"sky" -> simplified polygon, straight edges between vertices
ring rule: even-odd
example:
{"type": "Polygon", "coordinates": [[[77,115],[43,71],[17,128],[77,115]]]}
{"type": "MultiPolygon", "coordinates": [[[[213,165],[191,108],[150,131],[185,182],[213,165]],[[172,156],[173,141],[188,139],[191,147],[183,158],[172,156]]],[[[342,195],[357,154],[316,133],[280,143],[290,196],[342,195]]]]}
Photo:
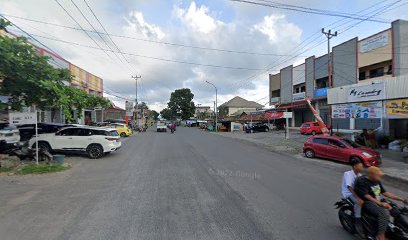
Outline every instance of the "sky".
{"type": "MultiPolygon", "coordinates": [[[[309,56],[321,56],[328,52],[324,35],[320,32],[323,27],[339,32],[338,36],[331,40],[331,45],[335,46],[354,37],[364,38],[390,27],[391,22],[397,19],[408,19],[408,0],[307,0],[277,0],[273,2],[296,5],[301,9],[315,8],[331,12],[353,14],[363,20],[334,16],[320,15],[284,9],[273,8],[228,0],[57,0],[77,22],[73,21],[55,0],[0,0],[0,12],[20,28],[36,37],[41,42],[72,63],[104,79],[104,88],[113,95],[104,94],[117,105],[124,107],[124,100],[112,95],[135,99],[135,82],[131,75],[141,75],[138,86],[138,100],[146,102],[153,109],[159,111],[165,107],[173,90],[181,88],[190,88],[194,95],[194,103],[203,105],[212,106],[215,99],[215,90],[206,81],[212,82],[218,88],[218,99],[219,105],[235,96],[239,96],[266,105],[269,97],[268,91],[269,81],[268,74],[272,74],[289,65],[299,65],[309,56]],[[20,19],[22,18],[73,27],[92,30],[92,25],[97,31],[104,32],[86,4],[87,2],[121,52],[113,53],[101,49],[116,49],[107,35],[92,33],[87,36],[86,32],[20,19]],[[74,4],[78,6],[86,19],[81,14],[74,4]]],[[[10,28],[13,33],[22,34],[15,28],[10,28]]]]}

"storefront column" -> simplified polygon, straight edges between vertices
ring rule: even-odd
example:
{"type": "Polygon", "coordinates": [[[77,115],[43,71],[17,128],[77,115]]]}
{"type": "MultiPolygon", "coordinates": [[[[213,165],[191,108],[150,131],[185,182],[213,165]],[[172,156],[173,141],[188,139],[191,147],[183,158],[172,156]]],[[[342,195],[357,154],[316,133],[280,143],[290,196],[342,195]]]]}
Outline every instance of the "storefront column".
{"type": "Polygon", "coordinates": [[[349,119],[350,121],[350,130],[354,130],[355,128],[355,118],[351,118],[349,119]]]}

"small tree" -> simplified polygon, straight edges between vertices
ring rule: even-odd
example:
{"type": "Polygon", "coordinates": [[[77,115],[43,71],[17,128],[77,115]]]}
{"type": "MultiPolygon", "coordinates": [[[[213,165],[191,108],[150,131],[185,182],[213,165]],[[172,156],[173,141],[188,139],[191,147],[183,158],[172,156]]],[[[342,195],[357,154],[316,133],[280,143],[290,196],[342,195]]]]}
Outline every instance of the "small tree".
{"type": "Polygon", "coordinates": [[[193,101],[194,95],[191,91],[191,90],[187,88],[182,88],[184,89],[178,89],[171,93],[170,102],[169,100],[168,107],[174,116],[178,117],[184,120],[188,119],[194,115],[195,110],[195,106],[193,101]]]}

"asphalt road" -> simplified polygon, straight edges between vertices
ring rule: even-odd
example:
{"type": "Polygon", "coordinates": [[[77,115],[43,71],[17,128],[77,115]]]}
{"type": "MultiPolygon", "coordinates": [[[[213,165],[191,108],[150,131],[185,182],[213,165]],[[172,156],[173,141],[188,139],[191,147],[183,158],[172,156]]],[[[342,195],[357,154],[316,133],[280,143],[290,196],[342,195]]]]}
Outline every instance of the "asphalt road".
{"type": "Polygon", "coordinates": [[[63,173],[40,176],[15,177],[1,176],[0,181],[0,239],[10,240],[41,239],[71,239],[75,240],[110,239],[256,239],[336,240],[354,239],[343,230],[337,220],[337,213],[333,208],[333,203],[339,199],[341,175],[346,166],[337,164],[327,164],[321,160],[307,160],[271,152],[264,148],[194,129],[179,128],[175,134],[148,131],[125,140],[122,149],[99,160],[75,159],[73,169],[63,173]]]}

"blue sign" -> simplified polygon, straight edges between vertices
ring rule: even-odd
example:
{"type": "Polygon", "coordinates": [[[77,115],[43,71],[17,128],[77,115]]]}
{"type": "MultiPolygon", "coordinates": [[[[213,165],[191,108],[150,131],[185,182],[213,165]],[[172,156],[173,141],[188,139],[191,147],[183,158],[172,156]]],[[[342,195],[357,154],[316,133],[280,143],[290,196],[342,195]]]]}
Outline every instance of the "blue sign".
{"type": "Polygon", "coordinates": [[[321,88],[319,89],[315,89],[314,93],[314,97],[326,97],[327,95],[327,88],[321,88]]]}

